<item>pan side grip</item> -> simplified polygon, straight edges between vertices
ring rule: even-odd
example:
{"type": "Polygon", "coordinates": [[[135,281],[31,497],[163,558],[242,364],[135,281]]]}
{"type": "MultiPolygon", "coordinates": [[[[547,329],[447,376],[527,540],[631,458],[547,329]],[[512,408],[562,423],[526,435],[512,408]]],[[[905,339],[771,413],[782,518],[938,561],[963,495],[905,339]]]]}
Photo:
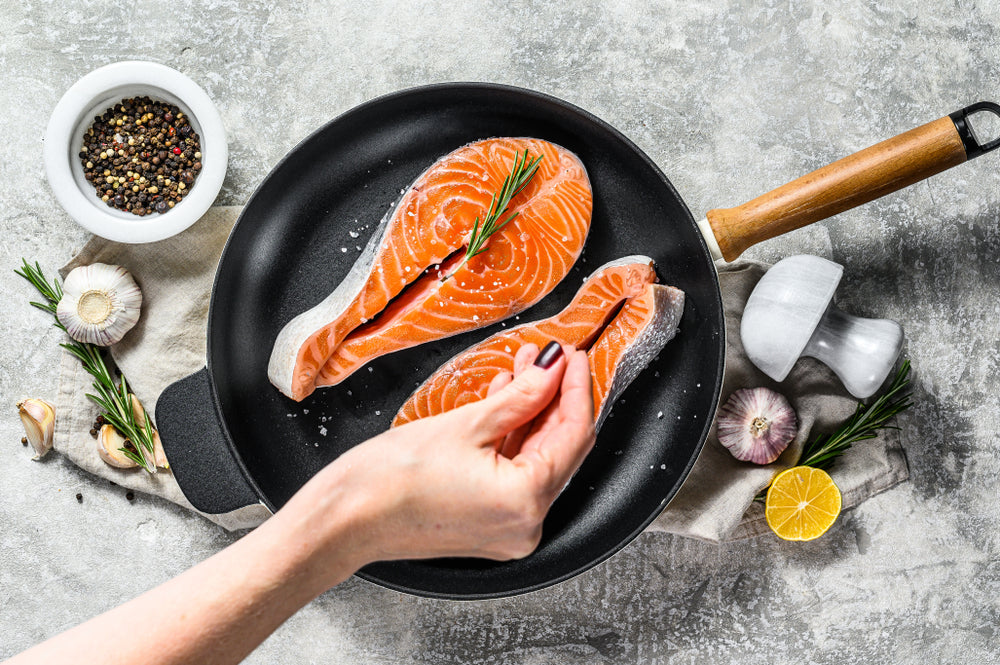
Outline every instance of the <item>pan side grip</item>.
{"type": "Polygon", "coordinates": [[[157,400],[155,413],[158,430],[172,471],[184,495],[197,510],[210,514],[223,514],[247,506],[259,503],[259,499],[245,479],[239,466],[233,457],[215,407],[207,367],[168,386],[157,400]]]}
{"type": "Polygon", "coordinates": [[[1000,115],[1000,106],[987,102],[981,102],[872,146],[812,172],[738,207],[708,210],[707,220],[723,258],[731,262],[752,245],[824,219],[908,186],[998,147],[1000,139],[984,144],[979,143],[968,127],[967,117],[976,112],[987,111],[1000,115]]]}

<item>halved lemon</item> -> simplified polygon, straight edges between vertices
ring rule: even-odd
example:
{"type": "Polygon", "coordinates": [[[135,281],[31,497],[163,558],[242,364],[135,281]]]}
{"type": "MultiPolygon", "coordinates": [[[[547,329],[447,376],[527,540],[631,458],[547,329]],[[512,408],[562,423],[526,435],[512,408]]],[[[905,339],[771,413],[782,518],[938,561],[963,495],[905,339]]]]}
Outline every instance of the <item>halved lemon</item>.
{"type": "Polygon", "coordinates": [[[780,538],[793,541],[808,541],[823,535],[835,521],[841,510],[842,502],[841,493],[829,475],[823,470],[805,466],[798,466],[779,473],[773,480],[766,496],[765,515],[767,523],[780,538]]]}

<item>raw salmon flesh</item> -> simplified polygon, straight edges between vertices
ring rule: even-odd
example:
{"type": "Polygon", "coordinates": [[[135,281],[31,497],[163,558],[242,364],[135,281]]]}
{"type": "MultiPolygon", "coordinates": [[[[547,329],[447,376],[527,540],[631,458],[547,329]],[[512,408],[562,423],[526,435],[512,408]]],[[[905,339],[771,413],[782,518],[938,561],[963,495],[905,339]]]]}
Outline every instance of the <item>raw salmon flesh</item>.
{"type": "Polygon", "coordinates": [[[298,402],[318,387],[335,385],[371,360],[382,355],[492,324],[525,310],[548,294],[565,276],[580,255],[590,227],[593,197],[585,167],[574,154],[550,142],[528,138],[496,138],[471,143],[439,159],[410,186],[395,207],[383,218],[364,251],[340,285],[318,305],[292,319],[277,336],[268,365],[269,380],[282,392],[298,402]],[[526,150],[530,158],[543,156],[537,172],[526,188],[513,198],[507,210],[519,216],[488,240],[487,250],[459,267],[449,279],[441,280],[461,264],[475,218],[485,219],[494,193],[499,191],[518,154],[526,150]]]}
{"type": "Polygon", "coordinates": [[[494,335],[462,352],[446,363],[412,394],[395,417],[393,426],[442,413],[485,397],[491,381],[501,372],[513,372],[515,355],[522,345],[532,343],[541,348],[551,340],[587,350],[591,370],[596,426],[600,427],[617,398],[676,333],[684,305],[684,293],[676,288],[657,284],[652,260],[643,256],[629,256],[604,265],[588,278],[567,307],[551,318],[518,326],[494,335]]]}

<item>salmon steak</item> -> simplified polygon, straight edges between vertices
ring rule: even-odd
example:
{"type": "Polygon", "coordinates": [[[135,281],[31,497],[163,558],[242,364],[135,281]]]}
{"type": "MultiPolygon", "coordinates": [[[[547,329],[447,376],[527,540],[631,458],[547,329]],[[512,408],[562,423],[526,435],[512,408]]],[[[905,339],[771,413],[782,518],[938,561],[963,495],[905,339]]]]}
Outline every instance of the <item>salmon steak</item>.
{"type": "Polygon", "coordinates": [[[594,199],[586,169],[575,154],[553,143],[533,138],[492,138],[468,144],[441,158],[420,175],[383,218],[348,275],[322,302],[288,322],[277,336],[268,365],[269,380],[284,394],[299,402],[319,387],[336,385],[376,357],[492,324],[521,312],[542,299],[565,277],[582,251],[590,226],[594,199]],[[525,150],[529,160],[542,157],[534,176],[511,200],[504,217],[516,212],[516,217],[487,239],[484,251],[465,262],[467,245],[477,220],[485,220],[492,209],[493,199],[525,150]]]}
{"type": "Polygon", "coordinates": [[[523,324],[496,334],[462,352],[443,365],[410,396],[395,417],[393,426],[436,415],[485,398],[490,384],[497,375],[513,371],[515,355],[525,344],[534,344],[541,348],[552,340],[587,351],[591,371],[596,424],[599,428],[620,395],[677,332],[684,306],[684,293],[673,287],[657,284],[652,260],[643,256],[629,256],[603,265],[587,279],[569,304],[555,316],[541,321],[523,324]]]}

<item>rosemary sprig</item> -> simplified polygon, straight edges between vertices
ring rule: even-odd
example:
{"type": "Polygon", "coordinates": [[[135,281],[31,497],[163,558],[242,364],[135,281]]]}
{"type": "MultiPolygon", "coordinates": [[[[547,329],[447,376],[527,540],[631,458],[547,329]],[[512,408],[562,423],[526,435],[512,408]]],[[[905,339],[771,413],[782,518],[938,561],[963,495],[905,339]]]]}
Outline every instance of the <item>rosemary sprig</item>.
{"type": "MultiPolygon", "coordinates": [[[[88,393],[87,397],[100,406],[105,421],[115,427],[122,436],[134,445],[136,449],[120,448],[122,453],[150,473],[156,473],[154,458],[153,426],[148,414],[143,413],[143,423],[138,423],[132,405],[131,395],[125,377],[116,385],[114,380],[104,361],[101,346],[74,341],[59,344],[80,360],[86,371],[95,378],[93,385],[97,395],[88,393]]],[[[14,272],[34,286],[47,302],[33,302],[29,304],[52,314],[55,319],[54,325],[66,333],[66,328],[55,316],[58,303],[63,294],[59,281],[55,279],[50,283],[45,277],[38,263],[32,266],[22,259],[22,268],[14,272]]]]}
{"type": "MultiPolygon", "coordinates": [[[[830,469],[838,457],[846,452],[854,443],[877,437],[880,429],[898,429],[898,427],[888,424],[891,419],[912,406],[910,399],[909,382],[910,363],[907,359],[902,364],[888,389],[879,397],[868,405],[859,402],[853,415],[830,434],[816,437],[805,445],[798,461],[797,466],[808,466],[826,470],[830,469]]],[[[764,501],[767,487],[755,499],[764,501]]]]}
{"type": "Polygon", "coordinates": [[[877,437],[879,429],[898,429],[898,427],[887,424],[893,417],[911,407],[910,392],[905,392],[909,385],[908,377],[910,369],[909,361],[905,360],[888,389],[878,398],[867,406],[859,403],[854,414],[834,432],[824,437],[819,437],[806,444],[797,465],[809,466],[825,470],[832,467],[834,460],[848,450],[853,443],[877,437]]]}
{"type": "Polygon", "coordinates": [[[504,220],[500,221],[513,198],[523,190],[536,174],[543,156],[542,154],[528,162],[528,149],[521,153],[516,154],[511,172],[506,176],[499,192],[492,195],[490,207],[486,216],[482,222],[476,217],[466,249],[466,254],[461,263],[449,274],[443,277],[441,281],[445,281],[454,274],[471,259],[487,250],[486,243],[490,237],[501,230],[509,223],[518,216],[519,212],[512,212],[504,220]]]}

